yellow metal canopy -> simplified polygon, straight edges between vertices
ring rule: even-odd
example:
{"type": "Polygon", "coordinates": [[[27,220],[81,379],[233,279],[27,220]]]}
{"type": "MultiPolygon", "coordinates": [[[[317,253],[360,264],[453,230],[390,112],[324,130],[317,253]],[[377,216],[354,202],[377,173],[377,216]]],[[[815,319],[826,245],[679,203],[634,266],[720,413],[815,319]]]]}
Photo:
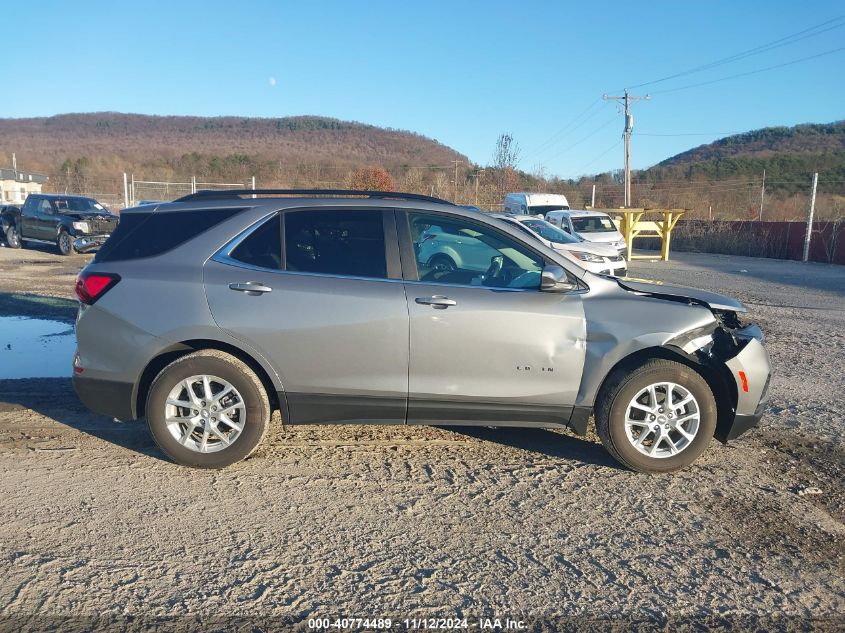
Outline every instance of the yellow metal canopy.
{"type": "Polygon", "coordinates": [[[627,260],[638,259],[653,259],[653,256],[633,255],[633,239],[638,236],[647,237],[659,237],[661,241],[661,257],[662,261],[668,261],[671,237],[672,231],[680,217],[685,213],[687,209],[657,209],[635,208],[619,208],[617,209],[593,209],[606,213],[618,221],[620,231],[625,239],[627,246],[627,260]]]}

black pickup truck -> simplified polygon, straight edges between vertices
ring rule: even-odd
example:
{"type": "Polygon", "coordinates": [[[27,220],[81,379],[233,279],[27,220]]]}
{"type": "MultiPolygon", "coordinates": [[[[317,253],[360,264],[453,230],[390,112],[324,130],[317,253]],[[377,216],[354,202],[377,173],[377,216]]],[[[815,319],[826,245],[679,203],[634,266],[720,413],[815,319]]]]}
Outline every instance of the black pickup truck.
{"type": "Polygon", "coordinates": [[[0,216],[0,228],[5,236],[7,245],[13,248],[19,248],[27,242],[33,242],[55,244],[62,255],[71,255],[74,251],[87,252],[99,248],[116,228],[119,220],[118,216],[111,213],[95,200],[87,197],[57,194],[30,194],[20,210],[15,207],[7,207],[0,216]]]}

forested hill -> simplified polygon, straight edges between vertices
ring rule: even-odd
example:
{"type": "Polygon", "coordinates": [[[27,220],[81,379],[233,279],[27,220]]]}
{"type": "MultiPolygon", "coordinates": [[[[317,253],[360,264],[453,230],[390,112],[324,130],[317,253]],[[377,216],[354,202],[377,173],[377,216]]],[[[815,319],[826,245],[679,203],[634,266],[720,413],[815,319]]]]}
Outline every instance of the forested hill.
{"type": "Polygon", "coordinates": [[[759,178],[765,168],[767,181],[771,182],[773,190],[791,191],[793,182],[804,185],[816,170],[825,181],[845,181],[845,120],[827,124],[805,124],[792,127],[771,127],[723,138],[710,144],[700,146],[676,155],[637,175],[639,181],[650,182],[687,180],[692,181],[713,181],[743,178],[759,178]]]}
{"type": "Polygon", "coordinates": [[[0,119],[0,161],[9,162],[13,151],[17,154],[18,164],[27,169],[51,174],[67,168],[69,159],[75,168],[82,159],[88,172],[129,171],[148,174],[152,172],[200,173],[233,177],[238,170],[251,175],[264,173],[275,165],[329,164],[338,167],[379,166],[394,170],[406,166],[447,165],[455,159],[466,161],[465,157],[439,142],[410,132],[316,116],[273,118],[158,116],[106,112],[101,113],[67,114],[40,118],[0,119]]]}

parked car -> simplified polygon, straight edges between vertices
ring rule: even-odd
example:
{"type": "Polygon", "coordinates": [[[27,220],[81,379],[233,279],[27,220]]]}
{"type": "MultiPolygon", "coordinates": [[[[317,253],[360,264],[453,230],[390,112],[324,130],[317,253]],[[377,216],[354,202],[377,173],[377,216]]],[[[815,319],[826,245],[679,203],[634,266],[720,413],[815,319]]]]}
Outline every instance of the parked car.
{"type": "Polygon", "coordinates": [[[552,224],[561,228],[565,231],[588,241],[611,244],[620,253],[627,250],[626,242],[612,219],[605,213],[587,210],[570,210],[568,211],[555,211],[547,213],[545,219],[552,224]]]}
{"type": "Polygon", "coordinates": [[[221,468],[251,455],[267,432],[275,408],[285,424],[346,423],[469,425],[566,428],[585,435],[592,413],[600,440],[618,461],[639,471],[666,472],[688,465],[706,450],[713,436],[728,442],[758,423],[767,393],[770,367],[760,328],[740,320],[746,309],[740,302],[711,292],[594,275],[557,250],[551,249],[511,225],[427,196],[386,192],[240,190],[192,194],[165,206],[129,208],[115,232],[78,276],[77,350],[73,364],[73,383],[82,402],[95,412],[123,420],[145,417],[152,437],[164,453],[182,465],[221,468]],[[452,270],[437,268],[421,255],[433,227],[453,237],[462,265],[452,270]],[[474,251],[479,243],[496,252],[483,271],[474,251]]]}
{"type": "Polygon", "coordinates": [[[492,215],[512,224],[533,238],[538,240],[547,246],[558,250],[574,260],[577,264],[593,273],[615,276],[625,276],[627,272],[627,261],[612,245],[586,241],[566,232],[544,220],[529,216],[518,216],[503,214],[492,214],[492,215]]]}
{"type": "Polygon", "coordinates": [[[548,212],[558,210],[565,210],[571,208],[565,195],[557,194],[521,192],[507,193],[503,203],[503,212],[521,215],[530,215],[544,217],[548,212]]]}
{"type": "Polygon", "coordinates": [[[20,248],[28,242],[55,244],[62,255],[71,255],[74,251],[83,252],[94,250],[103,244],[118,224],[118,216],[112,214],[102,205],[92,198],[60,194],[30,194],[26,199],[21,209],[4,214],[4,230],[7,244],[13,248],[20,248]]]}

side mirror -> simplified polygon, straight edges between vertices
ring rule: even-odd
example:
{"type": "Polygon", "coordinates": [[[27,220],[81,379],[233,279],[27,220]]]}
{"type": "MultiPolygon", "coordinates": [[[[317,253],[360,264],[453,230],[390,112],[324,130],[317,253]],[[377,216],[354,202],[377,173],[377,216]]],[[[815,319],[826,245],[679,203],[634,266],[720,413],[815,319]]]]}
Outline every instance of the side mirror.
{"type": "Polygon", "coordinates": [[[571,282],[564,268],[556,265],[550,265],[544,267],[541,274],[541,281],[540,290],[546,292],[565,292],[575,290],[578,288],[577,284],[571,282]]]}

